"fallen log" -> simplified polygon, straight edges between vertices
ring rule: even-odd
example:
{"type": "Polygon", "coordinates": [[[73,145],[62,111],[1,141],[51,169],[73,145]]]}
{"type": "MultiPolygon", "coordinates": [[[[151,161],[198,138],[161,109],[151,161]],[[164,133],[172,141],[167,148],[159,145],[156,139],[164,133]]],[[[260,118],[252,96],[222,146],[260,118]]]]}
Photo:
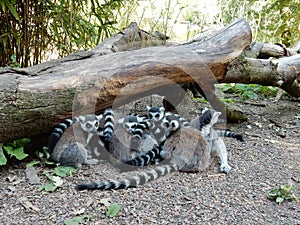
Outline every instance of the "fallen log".
{"type": "MultiPolygon", "coordinates": [[[[81,51],[62,59],[51,61],[32,67],[21,69],[0,69],[0,142],[8,142],[21,137],[38,138],[47,137],[58,122],[73,115],[92,113],[98,113],[108,107],[117,106],[150,94],[157,93],[164,95],[172,101],[172,94],[170,90],[174,92],[181,91],[177,84],[197,82],[213,106],[220,107],[220,102],[216,101],[212,90],[212,84],[219,82],[240,82],[238,73],[242,72],[237,63],[246,59],[246,56],[241,57],[243,50],[251,44],[251,30],[247,22],[243,19],[239,19],[204,40],[197,40],[174,46],[163,46],[140,48],[148,45],[150,38],[145,42],[136,41],[138,36],[142,36],[140,30],[136,29],[138,35],[129,33],[133,44],[130,51],[123,51],[122,44],[117,46],[125,33],[120,33],[108,39],[91,51],[81,51]]],[[[298,82],[300,68],[297,61],[290,62],[282,60],[279,64],[281,69],[278,73],[286,84],[290,84],[292,80],[298,82]],[[289,77],[285,79],[283,73],[289,71],[289,77]]],[[[296,84],[296,93],[291,93],[298,97],[296,84]]],[[[269,86],[275,83],[271,80],[269,86]]]]}

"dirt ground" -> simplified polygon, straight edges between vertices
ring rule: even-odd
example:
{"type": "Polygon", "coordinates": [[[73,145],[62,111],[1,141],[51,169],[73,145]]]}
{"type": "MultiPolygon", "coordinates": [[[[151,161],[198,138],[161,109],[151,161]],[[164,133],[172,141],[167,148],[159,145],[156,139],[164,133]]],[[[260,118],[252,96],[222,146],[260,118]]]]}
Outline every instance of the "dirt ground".
{"type": "Polygon", "coordinates": [[[110,165],[105,163],[94,166],[85,166],[73,175],[64,179],[64,184],[53,192],[44,192],[38,191],[38,187],[49,181],[43,173],[52,169],[46,166],[35,167],[41,180],[39,184],[34,185],[29,183],[25,176],[25,164],[11,165],[0,168],[0,178],[1,182],[0,191],[0,224],[64,224],[65,219],[73,219],[80,216],[89,215],[83,222],[87,224],[208,224],[300,224],[300,203],[295,201],[286,201],[279,205],[267,198],[267,191],[281,184],[291,184],[296,187],[295,194],[300,199],[300,101],[280,100],[276,103],[272,103],[272,100],[263,100],[253,104],[237,103],[249,117],[248,121],[239,124],[229,125],[231,129],[243,134],[245,138],[244,143],[228,138],[225,141],[228,149],[229,163],[233,168],[232,172],[226,175],[219,172],[219,166],[217,158],[206,171],[201,173],[184,173],[178,172],[142,186],[126,190],[108,191],[79,192],[75,190],[75,184],[118,177],[118,171],[110,165]],[[119,212],[113,219],[106,216],[107,206],[113,203],[118,204],[121,208],[119,212]]]}

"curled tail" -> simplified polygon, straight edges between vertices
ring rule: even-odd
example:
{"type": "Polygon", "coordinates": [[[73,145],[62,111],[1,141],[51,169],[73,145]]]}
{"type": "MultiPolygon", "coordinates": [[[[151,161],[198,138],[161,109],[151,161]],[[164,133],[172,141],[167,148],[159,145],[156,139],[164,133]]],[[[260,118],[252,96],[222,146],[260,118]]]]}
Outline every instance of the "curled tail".
{"type": "Polygon", "coordinates": [[[244,141],[244,140],[242,135],[237,133],[225,130],[217,130],[218,136],[221,136],[234,138],[242,142],[244,141]]]}
{"type": "Polygon", "coordinates": [[[56,145],[59,140],[66,129],[72,125],[72,124],[77,122],[79,121],[77,117],[74,117],[74,119],[67,119],[60,123],[59,124],[54,130],[50,136],[48,140],[48,142],[47,146],[49,150],[50,154],[52,152],[56,145]]]}
{"type": "Polygon", "coordinates": [[[162,159],[161,154],[163,151],[161,146],[158,146],[156,147],[144,154],[139,155],[135,158],[131,160],[124,162],[126,164],[136,166],[142,166],[140,167],[146,166],[150,164],[155,161],[159,160],[160,162],[162,159]]]}
{"type": "Polygon", "coordinates": [[[138,185],[142,185],[151,181],[153,181],[159,178],[160,177],[164,176],[176,171],[180,170],[181,168],[175,163],[169,162],[171,163],[159,166],[157,166],[153,169],[149,169],[139,172],[135,175],[129,176],[126,178],[115,180],[112,179],[100,182],[94,182],[87,184],[80,184],[76,186],[77,191],[78,190],[98,190],[125,189],[133,187],[137,187],[138,185]]]}

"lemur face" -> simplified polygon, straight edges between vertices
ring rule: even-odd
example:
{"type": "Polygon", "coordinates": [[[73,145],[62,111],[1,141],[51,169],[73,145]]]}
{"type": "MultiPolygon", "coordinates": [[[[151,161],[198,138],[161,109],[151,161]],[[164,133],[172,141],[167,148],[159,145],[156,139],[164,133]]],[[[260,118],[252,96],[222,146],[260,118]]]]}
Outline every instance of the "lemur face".
{"type": "Polygon", "coordinates": [[[163,107],[151,107],[147,106],[148,113],[150,120],[156,122],[160,121],[164,118],[165,114],[165,108],[163,107]]]}
{"type": "Polygon", "coordinates": [[[100,116],[98,116],[90,114],[89,115],[83,116],[79,116],[80,125],[83,130],[90,133],[97,133],[98,128],[100,124],[100,120],[103,118],[100,116]]]}

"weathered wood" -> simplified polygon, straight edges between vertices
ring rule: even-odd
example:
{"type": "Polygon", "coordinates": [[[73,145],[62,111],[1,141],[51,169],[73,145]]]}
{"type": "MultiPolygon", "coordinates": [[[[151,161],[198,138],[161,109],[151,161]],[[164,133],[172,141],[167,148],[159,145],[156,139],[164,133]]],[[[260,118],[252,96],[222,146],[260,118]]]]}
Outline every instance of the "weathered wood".
{"type": "MultiPolygon", "coordinates": [[[[199,82],[204,90],[211,88],[210,84],[224,78],[227,65],[236,58],[251,41],[251,31],[246,20],[240,19],[226,27],[204,42],[193,42],[186,45],[165,47],[165,46],[145,48],[131,51],[119,52],[108,54],[102,54],[98,47],[94,53],[77,60],[55,62],[48,66],[39,65],[38,74],[36,67],[3,73],[0,77],[0,109],[1,113],[0,118],[0,142],[5,142],[22,137],[40,137],[48,135],[59,120],[70,116],[75,111],[79,113],[95,112],[95,107],[97,112],[112,105],[117,97],[120,104],[132,99],[148,94],[152,90],[167,86],[171,83],[199,82]]],[[[106,41],[106,51],[111,46],[106,41]]]]}
{"type": "Polygon", "coordinates": [[[242,54],[234,61],[228,66],[228,70],[224,79],[219,81],[226,83],[233,83],[256,84],[279,87],[285,91],[292,96],[296,97],[300,97],[300,54],[295,54],[295,49],[286,52],[283,50],[279,51],[278,47],[282,49],[281,46],[266,44],[259,43],[255,43],[250,49],[242,54]],[[279,56],[283,56],[288,53],[289,57],[281,57],[278,59],[263,59],[253,58],[253,55],[261,55],[262,51],[264,56],[268,55],[274,57],[275,53],[279,56]],[[273,46],[274,48],[270,47],[273,46]]]}
{"type": "Polygon", "coordinates": [[[266,85],[279,86],[293,96],[300,97],[300,85],[299,45],[287,50],[284,46],[259,43],[251,43],[251,31],[247,21],[240,19],[227,26],[212,35],[204,35],[206,39],[196,38],[178,45],[141,48],[147,46],[164,44],[165,40],[153,40],[148,33],[140,30],[133,24],[121,32],[106,40],[91,51],[83,51],[72,54],[65,58],[48,62],[32,67],[20,69],[0,68],[0,142],[6,142],[23,137],[36,138],[47,137],[54,127],[59,121],[75,114],[98,113],[107,107],[118,106],[141,97],[156,93],[163,95],[169,100],[176,98],[174,92],[180,91],[177,84],[197,82],[212,105],[218,108],[223,107],[222,103],[215,98],[212,89],[212,83],[223,82],[256,83],[266,85]],[[268,59],[268,57],[279,57],[279,59],[268,59]],[[129,48],[135,50],[127,51],[122,51],[129,48]]]}

